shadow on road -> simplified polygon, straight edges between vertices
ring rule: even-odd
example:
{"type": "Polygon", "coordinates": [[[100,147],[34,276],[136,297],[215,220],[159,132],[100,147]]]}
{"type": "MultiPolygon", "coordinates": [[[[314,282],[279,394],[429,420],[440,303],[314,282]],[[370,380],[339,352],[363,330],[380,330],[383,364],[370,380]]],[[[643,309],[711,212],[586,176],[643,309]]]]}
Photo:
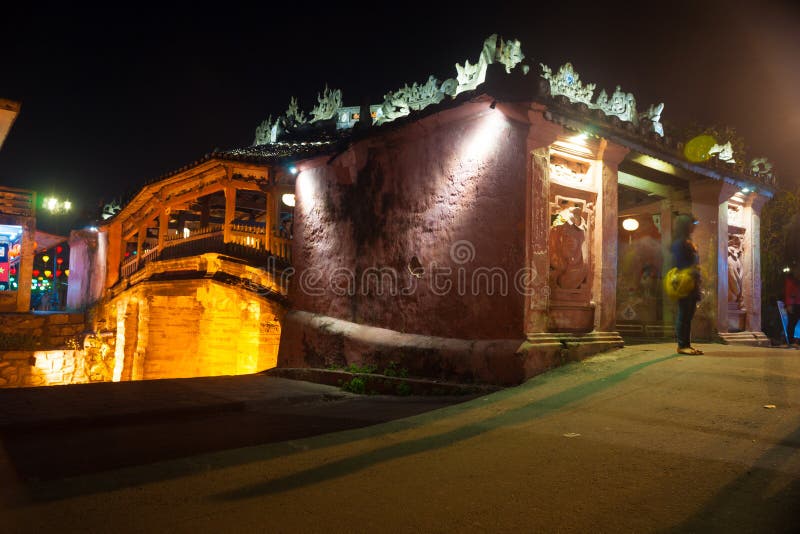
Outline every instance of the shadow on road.
{"type": "MultiPolygon", "coordinates": [[[[501,415],[488,418],[452,431],[415,440],[401,443],[297,473],[292,475],[217,495],[217,500],[229,500],[244,499],[292,490],[354,473],[380,463],[444,447],[463,441],[504,426],[512,426],[542,417],[611,387],[627,379],[635,372],[678,356],[675,354],[663,357],[633,365],[620,372],[582,384],[518,408],[510,410],[501,415]]],[[[527,388],[523,386],[512,391],[514,395],[518,395],[527,388]]],[[[479,406],[471,402],[473,407],[479,406]]]]}

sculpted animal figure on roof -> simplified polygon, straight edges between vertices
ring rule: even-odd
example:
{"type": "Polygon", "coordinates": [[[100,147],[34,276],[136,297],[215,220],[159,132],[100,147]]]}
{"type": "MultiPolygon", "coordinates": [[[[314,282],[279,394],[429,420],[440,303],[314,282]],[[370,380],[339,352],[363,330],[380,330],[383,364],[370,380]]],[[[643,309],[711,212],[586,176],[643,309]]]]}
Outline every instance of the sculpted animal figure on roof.
{"type": "Polygon", "coordinates": [[[318,96],[318,105],[313,108],[311,112],[312,117],[310,123],[333,118],[342,106],[342,94],[340,89],[330,90],[326,84],[323,94],[318,96]]]}

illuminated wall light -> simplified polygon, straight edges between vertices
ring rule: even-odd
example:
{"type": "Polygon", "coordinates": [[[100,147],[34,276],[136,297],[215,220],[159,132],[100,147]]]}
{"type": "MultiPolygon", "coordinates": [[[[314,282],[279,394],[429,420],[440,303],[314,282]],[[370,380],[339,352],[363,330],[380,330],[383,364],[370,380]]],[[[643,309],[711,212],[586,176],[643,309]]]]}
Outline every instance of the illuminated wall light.
{"type": "Polygon", "coordinates": [[[791,271],[790,267],[786,266],[788,267],[784,267],[782,271],[784,272],[782,273],[789,273],[791,271]]]}
{"type": "Polygon", "coordinates": [[[628,218],[622,221],[622,226],[626,231],[633,232],[639,228],[639,221],[634,218],[628,218]]]}
{"type": "Polygon", "coordinates": [[[183,230],[183,236],[184,238],[188,238],[189,237],[191,232],[189,228],[184,227],[183,230]]]}
{"type": "Polygon", "coordinates": [[[584,133],[586,132],[582,132],[580,133],[575,135],[569,138],[569,141],[573,143],[580,144],[584,144],[585,142],[588,138],[588,134],[584,133]]]}
{"type": "Polygon", "coordinates": [[[289,168],[289,172],[293,175],[297,175],[298,174],[298,170],[296,166],[290,166],[289,168]]]}
{"type": "Polygon", "coordinates": [[[741,190],[742,193],[746,194],[751,192],[751,189],[747,187],[743,188],[741,190]]]}
{"type": "Polygon", "coordinates": [[[295,195],[292,193],[287,193],[282,195],[281,199],[284,204],[289,207],[295,207],[296,201],[295,195]]]}

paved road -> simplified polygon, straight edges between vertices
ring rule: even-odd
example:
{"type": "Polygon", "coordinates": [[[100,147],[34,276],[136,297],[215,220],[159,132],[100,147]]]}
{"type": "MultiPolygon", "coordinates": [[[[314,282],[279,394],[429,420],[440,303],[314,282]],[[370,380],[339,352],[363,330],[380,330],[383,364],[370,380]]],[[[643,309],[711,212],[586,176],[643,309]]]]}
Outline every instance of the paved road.
{"type": "MultiPolygon", "coordinates": [[[[192,456],[62,479],[58,476],[13,481],[15,458],[6,451],[0,474],[4,481],[2,525],[12,532],[575,532],[798,532],[800,514],[800,351],[704,345],[706,357],[675,356],[670,345],[639,345],[570,365],[533,379],[522,386],[422,414],[362,428],[192,456]]],[[[201,423],[192,438],[224,441],[225,428],[201,423]]],[[[83,453],[89,458],[98,452],[87,448],[83,453]]]]}

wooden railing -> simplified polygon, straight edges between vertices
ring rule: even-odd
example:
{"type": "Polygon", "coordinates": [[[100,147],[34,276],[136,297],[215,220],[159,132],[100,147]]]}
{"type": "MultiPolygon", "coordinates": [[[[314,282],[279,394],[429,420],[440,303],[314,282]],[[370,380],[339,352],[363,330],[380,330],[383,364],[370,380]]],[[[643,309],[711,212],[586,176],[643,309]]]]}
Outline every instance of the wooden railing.
{"type": "Polygon", "coordinates": [[[4,214],[27,217],[33,217],[35,214],[36,193],[29,190],[0,186],[0,213],[4,214]]]}
{"type": "Polygon", "coordinates": [[[288,263],[291,263],[291,240],[292,239],[278,236],[272,236],[270,244],[270,253],[282,260],[288,263]]]}
{"type": "Polygon", "coordinates": [[[136,255],[132,258],[122,264],[120,268],[120,273],[123,278],[130,276],[150,261],[158,259],[160,250],[157,246],[147,250],[146,250],[140,255],[136,255]]]}
{"type": "Polygon", "coordinates": [[[231,226],[230,241],[225,243],[223,225],[215,224],[193,231],[190,235],[185,237],[181,234],[170,235],[164,242],[163,249],[156,247],[146,250],[139,256],[135,256],[123,263],[120,268],[121,279],[129,277],[150,261],[173,259],[211,253],[224,254],[242,259],[257,265],[266,265],[269,257],[273,256],[285,264],[291,263],[291,239],[279,236],[271,236],[269,250],[267,250],[266,229],[258,225],[236,224],[231,226]]]}
{"type": "Polygon", "coordinates": [[[231,225],[231,242],[243,246],[254,248],[258,250],[266,250],[266,240],[267,236],[266,229],[259,225],[253,225],[247,224],[235,223],[231,225]]]}

